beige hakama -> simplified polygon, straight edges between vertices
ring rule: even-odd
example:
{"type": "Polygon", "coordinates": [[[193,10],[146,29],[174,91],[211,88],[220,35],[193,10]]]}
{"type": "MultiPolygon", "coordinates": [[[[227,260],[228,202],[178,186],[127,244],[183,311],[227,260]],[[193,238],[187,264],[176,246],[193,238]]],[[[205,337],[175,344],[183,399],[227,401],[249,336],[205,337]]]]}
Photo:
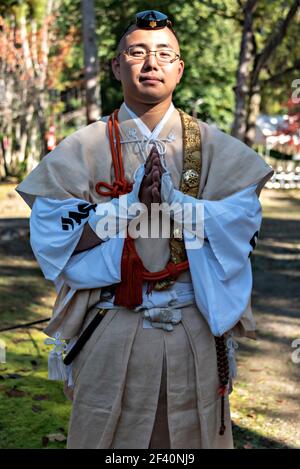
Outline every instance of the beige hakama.
{"type": "Polygon", "coordinates": [[[214,339],[204,319],[195,306],[182,307],[182,322],[175,326],[171,332],[160,329],[143,329],[142,313],[126,309],[109,311],[73,363],[74,397],[68,436],[68,448],[96,448],[133,449],[148,448],[151,440],[151,448],[233,448],[228,400],[226,400],[225,412],[227,429],[223,437],[218,434],[220,423],[220,398],[217,392],[219,386],[215,345],[214,339]],[[166,386],[160,390],[162,379],[166,386]],[[168,446],[168,431],[170,441],[168,446]],[[157,421],[155,419],[158,410],[157,421]]]}

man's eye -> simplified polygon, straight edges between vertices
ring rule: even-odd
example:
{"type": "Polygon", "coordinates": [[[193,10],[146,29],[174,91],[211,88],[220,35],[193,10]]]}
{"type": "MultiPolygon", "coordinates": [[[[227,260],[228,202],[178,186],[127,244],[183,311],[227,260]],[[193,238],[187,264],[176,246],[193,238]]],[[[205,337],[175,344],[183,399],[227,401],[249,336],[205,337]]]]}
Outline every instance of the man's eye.
{"type": "Polygon", "coordinates": [[[136,50],[137,49],[131,51],[131,55],[138,57],[138,56],[142,56],[146,53],[142,50],[140,49],[136,50]]]}
{"type": "Polygon", "coordinates": [[[160,57],[165,58],[170,58],[171,56],[170,52],[166,51],[160,51],[159,53],[160,57]]]}

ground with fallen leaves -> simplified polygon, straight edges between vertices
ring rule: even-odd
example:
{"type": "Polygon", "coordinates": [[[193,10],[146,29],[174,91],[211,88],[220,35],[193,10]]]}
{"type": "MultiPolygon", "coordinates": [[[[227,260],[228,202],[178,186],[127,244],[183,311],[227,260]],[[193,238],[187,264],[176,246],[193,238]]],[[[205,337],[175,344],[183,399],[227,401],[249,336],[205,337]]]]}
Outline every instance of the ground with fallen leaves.
{"type": "Polygon", "coordinates": [[[294,363],[291,355],[297,351],[291,345],[299,338],[298,349],[300,345],[300,191],[288,191],[264,190],[261,197],[264,217],[259,239],[252,262],[254,273],[254,283],[252,303],[257,326],[257,341],[247,339],[239,340],[240,346],[238,354],[238,377],[231,400],[232,406],[232,418],[234,425],[237,446],[249,448],[300,448],[300,363],[294,363]]]}
{"type": "MultiPolygon", "coordinates": [[[[253,307],[257,325],[257,340],[239,339],[239,349],[237,354],[238,374],[231,397],[232,416],[235,447],[247,449],[258,448],[300,448],[300,399],[299,392],[300,364],[292,361],[292,342],[300,337],[300,191],[282,191],[264,190],[261,197],[264,215],[264,219],[258,244],[252,259],[254,274],[253,307]]],[[[47,380],[47,359],[49,348],[43,342],[46,337],[42,332],[43,325],[33,328],[0,333],[0,339],[6,343],[6,363],[0,364],[0,448],[65,448],[71,404],[64,396],[61,383],[47,380]]],[[[14,190],[14,184],[0,184],[0,264],[2,274],[0,280],[0,327],[49,317],[55,297],[55,291],[52,284],[44,279],[34,258],[29,243],[29,227],[28,218],[30,211],[14,190]]]]}

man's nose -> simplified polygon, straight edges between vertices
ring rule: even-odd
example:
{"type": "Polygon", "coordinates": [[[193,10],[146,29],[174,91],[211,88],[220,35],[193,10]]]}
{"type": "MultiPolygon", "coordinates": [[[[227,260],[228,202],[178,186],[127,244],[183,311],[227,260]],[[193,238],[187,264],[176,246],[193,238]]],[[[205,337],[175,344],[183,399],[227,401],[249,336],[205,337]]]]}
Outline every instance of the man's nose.
{"type": "Polygon", "coordinates": [[[144,61],[144,66],[147,67],[147,66],[156,67],[157,69],[158,65],[157,60],[155,52],[151,52],[149,53],[148,53],[144,61]]]}

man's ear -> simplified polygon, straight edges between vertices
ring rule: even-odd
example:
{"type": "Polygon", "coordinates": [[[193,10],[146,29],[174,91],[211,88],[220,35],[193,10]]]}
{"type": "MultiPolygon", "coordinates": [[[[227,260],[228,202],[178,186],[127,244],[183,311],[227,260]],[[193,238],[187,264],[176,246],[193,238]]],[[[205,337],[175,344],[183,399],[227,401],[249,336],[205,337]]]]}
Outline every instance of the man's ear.
{"type": "Polygon", "coordinates": [[[184,61],[182,60],[180,60],[178,71],[177,84],[179,84],[181,80],[184,70],[184,61]]]}
{"type": "Polygon", "coordinates": [[[118,81],[121,81],[120,74],[120,63],[118,58],[114,57],[111,61],[112,70],[115,77],[118,81]]]}

